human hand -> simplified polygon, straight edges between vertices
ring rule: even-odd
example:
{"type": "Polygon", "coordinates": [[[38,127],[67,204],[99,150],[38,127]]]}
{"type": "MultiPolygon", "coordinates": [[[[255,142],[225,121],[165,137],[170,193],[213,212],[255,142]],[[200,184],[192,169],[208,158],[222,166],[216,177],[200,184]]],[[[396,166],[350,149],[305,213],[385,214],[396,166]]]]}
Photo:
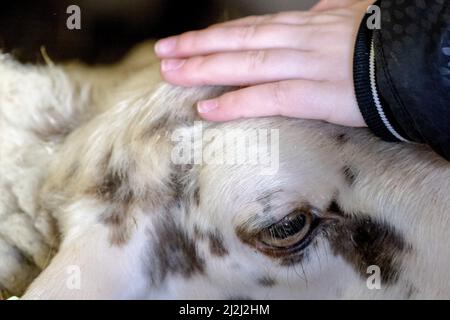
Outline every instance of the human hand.
{"type": "Polygon", "coordinates": [[[340,0],[323,0],[310,11],[302,12],[286,12],[273,15],[248,17],[215,25],[203,30],[191,32],[161,40],[155,46],[156,53],[162,59],[161,72],[164,79],[170,83],[183,86],[214,85],[240,86],[244,88],[223,95],[215,99],[199,102],[198,110],[203,118],[213,121],[223,121],[241,118],[280,115],[308,119],[317,119],[348,126],[366,126],[357,104],[353,82],[353,58],[355,41],[358,29],[367,8],[374,1],[340,0]]]}

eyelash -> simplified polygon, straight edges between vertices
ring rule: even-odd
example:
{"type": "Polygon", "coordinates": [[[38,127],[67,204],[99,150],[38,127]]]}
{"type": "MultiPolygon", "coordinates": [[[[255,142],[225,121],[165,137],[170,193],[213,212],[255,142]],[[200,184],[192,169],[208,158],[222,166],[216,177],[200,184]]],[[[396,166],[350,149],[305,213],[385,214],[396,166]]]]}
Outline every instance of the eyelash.
{"type": "MultiPolygon", "coordinates": [[[[270,236],[276,242],[280,240],[273,236],[273,230],[277,227],[279,228],[283,226],[277,226],[277,224],[280,224],[283,220],[262,231],[260,235],[259,248],[264,253],[276,256],[283,256],[296,253],[301,251],[305,249],[312,241],[320,230],[322,229],[323,221],[318,215],[311,211],[306,212],[301,213],[306,216],[310,214],[310,218],[305,220],[310,221],[309,228],[302,237],[299,237],[298,241],[286,246],[279,246],[273,245],[264,240],[265,236],[270,236]]],[[[289,237],[295,237],[295,233],[294,235],[289,237]]]]}

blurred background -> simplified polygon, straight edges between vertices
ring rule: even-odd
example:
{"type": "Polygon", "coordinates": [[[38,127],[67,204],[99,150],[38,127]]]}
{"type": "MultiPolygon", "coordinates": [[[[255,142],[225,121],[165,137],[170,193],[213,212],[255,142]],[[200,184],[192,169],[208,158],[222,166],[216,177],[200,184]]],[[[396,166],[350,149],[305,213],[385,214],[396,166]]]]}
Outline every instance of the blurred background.
{"type": "Polygon", "coordinates": [[[202,28],[221,20],[256,14],[262,14],[288,10],[306,10],[314,4],[316,0],[205,0],[185,1],[163,0],[23,0],[7,1],[3,0],[0,4],[0,49],[4,52],[9,52],[22,62],[40,63],[44,61],[41,52],[41,47],[45,47],[47,54],[53,61],[58,62],[76,59],[90,64],[109,63],[117,61],[135,44],[144,40],[159,38],[189,30],[202,28]],[[69,5],[77,5],[81,10],[81,30],[68,30],[66,23],[70,15],[66,12],[69,5]]]}

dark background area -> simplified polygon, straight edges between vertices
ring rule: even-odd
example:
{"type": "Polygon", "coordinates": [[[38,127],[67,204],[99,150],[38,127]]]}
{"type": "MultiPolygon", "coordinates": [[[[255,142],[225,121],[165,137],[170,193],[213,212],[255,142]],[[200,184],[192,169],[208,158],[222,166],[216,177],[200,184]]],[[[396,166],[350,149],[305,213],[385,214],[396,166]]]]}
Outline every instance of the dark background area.
{"type": "Polygon", "coordinates": [[[39,0],[35,1],[27,0],[6,1],[2,0],[0,4],[0,47],[2,51],[11,53],[22,62],[40,63],[44,61],[40,47],[44,47],[49,57],[55,62],[77,59],[91,64],[98,63],[110,63],[118,60],[135,44],[144,40],[159,38],[189,30],[200,29],[220,20],[255,14],[261,14],[286,10],[300,10],[309,8],[314,0],[213,0],[178,1],[168,0],[39,0]],[[66,11],[69,5],[78,5],[81,10],[81,30],[69,30],[66,25],[69,15],[66,11]]]}

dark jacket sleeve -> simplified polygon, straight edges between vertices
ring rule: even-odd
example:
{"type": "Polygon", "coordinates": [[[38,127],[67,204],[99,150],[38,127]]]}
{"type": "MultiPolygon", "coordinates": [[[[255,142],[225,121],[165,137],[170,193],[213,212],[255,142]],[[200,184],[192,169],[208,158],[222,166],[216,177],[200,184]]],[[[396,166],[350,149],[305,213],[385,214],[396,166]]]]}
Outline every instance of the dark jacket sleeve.
{"type": "Polygon", "coordinates": [[[382,0],[374,4],[380,8],[381,22],[380,28],[371,28],[375,11],[368,13],[361,25],[356,42],[354,61],[354,73],[355,89],[359,107],[368,126],[373,132],[384,140],[426,143],[446,159],[450,161],[450,0],[412,0],[408,1],[382,0]]]}

